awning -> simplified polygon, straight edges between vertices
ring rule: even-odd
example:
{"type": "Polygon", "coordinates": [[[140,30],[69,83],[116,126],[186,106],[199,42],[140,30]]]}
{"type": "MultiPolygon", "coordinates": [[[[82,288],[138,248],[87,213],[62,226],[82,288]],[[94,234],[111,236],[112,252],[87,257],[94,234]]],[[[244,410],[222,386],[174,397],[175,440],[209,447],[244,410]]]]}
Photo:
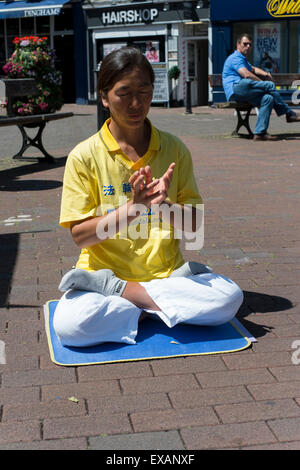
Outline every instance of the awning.
{"type": "Polygon", "coordinates": [[[62,7],[70,0],[48,0],[34,1],[18,0],[16,1],[0,1],[0,19],[11,18],[33,17],[40,16],[46,16],[59,15],[62,7]]]}

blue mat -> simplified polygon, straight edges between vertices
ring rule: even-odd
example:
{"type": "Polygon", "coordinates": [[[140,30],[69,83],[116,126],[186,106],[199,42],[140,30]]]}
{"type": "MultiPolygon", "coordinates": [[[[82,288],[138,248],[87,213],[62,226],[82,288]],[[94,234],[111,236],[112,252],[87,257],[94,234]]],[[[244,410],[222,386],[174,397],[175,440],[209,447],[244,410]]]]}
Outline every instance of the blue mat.
{"type": "Polygon", "coordinates": [[[250,339],[232,321],[223,325],[214,327],[197,326],[181,324],[169,329],[163,322],[147,319],[140,323],[135,346],[122,343],[105,343],[90,347],[67,347],[62,345],[56,336],[53,326],[53,317],[58,300],[51,300],[45,306],[45,323],[51,360],[58,365],[73,366],[97,364],[154,359],[173,357],[234,352],[247,348],[251,343],[250,339]]]}

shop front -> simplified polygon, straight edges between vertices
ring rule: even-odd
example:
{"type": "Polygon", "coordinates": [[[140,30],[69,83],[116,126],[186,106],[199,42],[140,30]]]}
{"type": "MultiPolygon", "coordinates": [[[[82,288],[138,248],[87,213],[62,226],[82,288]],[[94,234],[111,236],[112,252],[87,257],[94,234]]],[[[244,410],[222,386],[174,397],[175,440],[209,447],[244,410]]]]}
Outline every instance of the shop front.
{"type": "MultiPolygon", "coordinates": [[[[238,2],[234,0],[211,0],[212,48],[212,72],[217,74],[222,72],[224,62],[229,54],[235,50],[237,37],[244,32],[251,35],[253,45],[250,58],[252,64],[272,73],[300,73],[300,0],[251,0],[251,2],[238,2]]],[[[214,92],[214,101],[224,101],[224,93],[214,92]]]]}
{"type": "Polygon", "coordinates": [[[167,105],[174,103],[183,104],[185,100],[186,86],[187,79],[192,79],[192,105],[207,104],[207,86],[208,37],[209,11],[207,7],[208,2],[183,2],[175,0],[171,2],[145,2],[119,3],[110,6],[104,2],[84,2],[83,7],[86,19],[88,52],[88,97],[90,102],[97,100],[97,75],[103,59],[108,53],[123,46],[134,46],[139,48],[146,56],[151,63],[155,73],[155,83],[153,103],[163,103],[167,105]],[[178,67],[181,73],[178,79],[169,79],[168,71],[173,67],[178,67]]]}
{"type": "Polygon", "coordinates": [[[78,20],[73,18],[78,10],[80,15],[79,3],[73,3],[68,0],[37,0],[33,1],[29,0],[5,1],[0,1],[0,76],[3,75],[2,68],[6,61],[14,51],[14,46],[13,41],[15,37],[19,37],[35,35],[42,37],[47,37],[49,46],[56,51],[56,56],[57,68],[62,72],[63,80],[62,84],[64,100],[66,102],[74,102],[78,91],[76,88],[76,79],[74,55],[74,22],[78,20]]]}

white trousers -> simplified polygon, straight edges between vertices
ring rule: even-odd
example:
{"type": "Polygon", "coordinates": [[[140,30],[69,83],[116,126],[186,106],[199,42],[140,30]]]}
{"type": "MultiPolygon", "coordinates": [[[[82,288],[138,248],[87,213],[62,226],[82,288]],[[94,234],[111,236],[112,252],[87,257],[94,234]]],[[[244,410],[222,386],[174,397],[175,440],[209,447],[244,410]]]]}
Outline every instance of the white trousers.
{"type": "MultiPolygon", "coordinates": [[[[236,314],[243,301],[243,294],[239,286],[227,277],[213,273],[195,274],[190,277],[176,277],[139,283],[146,289],[148,294],[162,311],[149,311],[153,316],[162,321],[170,328],[181,322],[190,324],[211,326],[225,323],[233,318],[236,314]]],[[[117,342],[134,344],[139,325],[138,321],[142,310],[124,298],[117,296],[104,296],[99,293],[75,290],[69,290],[62,297],[57,306],[54,317],[54,328],[59,339],[64,345],[84,347],[106,342],[117,342]]]]}

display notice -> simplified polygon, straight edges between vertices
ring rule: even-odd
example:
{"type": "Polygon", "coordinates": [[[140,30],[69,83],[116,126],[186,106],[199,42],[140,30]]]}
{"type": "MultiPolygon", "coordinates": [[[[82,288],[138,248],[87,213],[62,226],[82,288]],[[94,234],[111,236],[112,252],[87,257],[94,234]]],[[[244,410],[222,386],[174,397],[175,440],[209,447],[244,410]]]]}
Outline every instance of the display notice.
{"type": "Polygon", "coordinates": [[[280,24],[272,23],[263,23],[261,24],[255,24],[254,35],[254,48],[253,53],[254,55],[253,60],[255,65],[270,73],[276,73],[280,72],[280,24]]]}
{"type": "Polygon", "coordinates": [[[151,64],[155,75],[154,90],[152,103],[166,102],[169,103],[169,93],[168,74],[167,65],[164,63],[151,64]]]}

